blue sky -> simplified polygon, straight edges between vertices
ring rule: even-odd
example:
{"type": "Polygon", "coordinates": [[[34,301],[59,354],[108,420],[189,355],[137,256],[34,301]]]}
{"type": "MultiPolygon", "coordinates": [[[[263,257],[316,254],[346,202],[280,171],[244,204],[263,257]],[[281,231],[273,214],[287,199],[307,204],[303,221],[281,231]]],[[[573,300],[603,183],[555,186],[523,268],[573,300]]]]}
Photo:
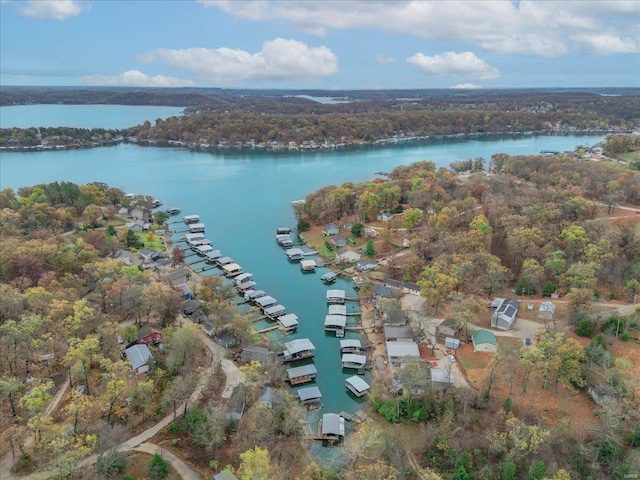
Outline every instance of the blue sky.
{"type": "Polygon", "coordinates": [[[443,1],[316,1],[100,0],[0,0],[0,85],[135,86],[192,86],[234,88],[358,89],[401,88],[633,87],[640,87],[640,2],[634,0],[610,1],[443,1]]]}

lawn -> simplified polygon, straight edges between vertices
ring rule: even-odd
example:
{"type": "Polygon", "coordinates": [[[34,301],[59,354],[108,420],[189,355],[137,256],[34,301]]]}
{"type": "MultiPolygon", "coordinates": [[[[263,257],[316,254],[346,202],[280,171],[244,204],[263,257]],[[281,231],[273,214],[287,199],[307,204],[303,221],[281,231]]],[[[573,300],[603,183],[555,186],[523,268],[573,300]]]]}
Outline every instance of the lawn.
{"type": "Polygon", "coordinates": [[[161,252],[165,250],[165,246],[161,236],[156,235],[143,232],[137,234],[143,243],[145,248],[153,249],[161,252]]]}

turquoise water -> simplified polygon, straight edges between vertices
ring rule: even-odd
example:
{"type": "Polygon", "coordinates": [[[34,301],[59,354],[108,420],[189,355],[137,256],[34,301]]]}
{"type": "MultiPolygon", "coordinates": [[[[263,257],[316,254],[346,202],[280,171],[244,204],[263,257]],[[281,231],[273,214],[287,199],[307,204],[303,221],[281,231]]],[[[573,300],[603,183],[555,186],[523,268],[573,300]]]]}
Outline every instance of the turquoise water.
{"type": "Polygon", "coordinates": [[[108,129],[123,129],[138,125],[148,119],[153,125],[157,118],[165,119],[171,116],[181,115],[184,107],[147,106],[106,105],[23,105],[19,106],[0,106],[0,128],[58,127],[92,128],[97,127],[108,129]]]}
{"type": "MultiPolygon", "coordinates": [[[[604,137],[561,137],[528,137],[519,139],[449,143],[442,142],[428,146],[407,146],[356,151],[277,155],[211,154],[175,149],[164,149],[126,145],[77,151],[13,153],[0,153],[0,188],[13,188],[58,180],[80,183],[102,181],[131,193],[147,194],[163,200],[165,208],[176,205],[182,208],[179,218],[188,214],[199,214],[206,227],[206,236],[213,241],[214,247],[231,257],[247,271],[253,273],[258,286],[299,317],[298,333],[293,338],[310,338],[316,347],[317,385],[323,394],[324,412],[355,411],[362,405],[345,390],[344,381],[352,372],[342,372],[339,351],[339,339],[325,333],[323,324],[327,308],[325,300],[326,287],[319,279],[326,269],[322,268],[313,274],[301,274],[298,264],[290,263],[274,238],[278,226],[295,225],[291,201],[304,198],[307,194],[323,186],[348,181],[359,182],[373,178],[376,172],[389,171],[398,165],[424,160],[434,161],[439,166],[447,166],[453,161],[482,156],[487,159],[494,153],[531,154],[546,150],[571,150],[578,145],[594,145],[604,137]]],[[[340,279],[332,288],[346,288],[348,296],[354,296],[351,284],[340,279]]],[[[178,222],[171,229],[183,229],[178,222]]],[[[350,303],[349,310],[355,309],[357,305],[350,303]]],[[[345,338],[356,337],[352,332],[345,338]]]]}

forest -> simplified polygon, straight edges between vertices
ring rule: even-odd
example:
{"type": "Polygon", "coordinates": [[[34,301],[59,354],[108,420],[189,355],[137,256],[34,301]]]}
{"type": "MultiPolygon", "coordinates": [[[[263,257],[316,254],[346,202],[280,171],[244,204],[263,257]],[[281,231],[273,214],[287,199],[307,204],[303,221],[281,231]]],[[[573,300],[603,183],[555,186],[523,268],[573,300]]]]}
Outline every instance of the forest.
{"type": "Polygon", "coordinates": [[[420,138],[427,138],[452,135],[508,135],[528,133],[561,134],[577,133],[630,132],[640,123],[640,97],[636,90],[621,90],[620,96],[606,96],[590,91],[507,90],[477,93],[430,90],[380,92],[320,92],[248,91],[187,89],[146,91],[112,89],[108,90],[74,90],[22,89],[15,87],[1,91],[2,104],[55,103],[99,103],[183,105],[186,109],[183,116],[152,120],[122,131],[108,131],[97,129],[44,128],[36,125],[29,129],[0,128],[0,148],[16,151],[38,147],[83,148],[112,144],[115,138],[160,146],[188,146],[192,148],[266,148],[289,149],[292,143],[296,148],[331,148],[337,145],[357,145],[420,138]],[[338,103],[320,103],[308,98],[312,94],[339,98],[338,103]]]}
{"type": "MultiPolygon", "coordinates": [[[[395,395],[382,380],[375,384],[367,409],[371,421],[354,429],[329,463],[313,455],[302,429],[306,413],[286,392],[278,369],[253,362],[239,364],[247,410],[241,422],[229,418],[223,392],[232,375],[228,352],[203,334],[202,326],[182,318],[183,296],[164,276],[184,267],[184,254],[178,247],[166,249],[158,233],[168,216],[162,212],[151,217],[150,231],[138,233],[125,226],[133,209],[149,210],[150,197],[128,197],[121,190],[99,182],[84,185],[56,182],[0,191],[0,416],[2,465],[13,464],[13,475],[25,476],[40,472],[55,478],[126,478],[137,461],[123,450],[123,442],[167,418],[166,425],[150,438],[182,458],[204,477],[227,469],[241,479],[279,479],[285,470],[294,479],[376,480],[431,479],[625,479],[640,469],[640,421],[637,396],[640,391],[638,309],[634,303],[640,290],[640,173],[622,165],[585,160],[572,156],[513,156],[498,153],[489,160],[472,159],[470,172],[461,174],[428,161],[398,167],[362,184],[331,185],[309,194],[296,211],[300,221],[312,229],[332,221],[379,227],[371,256],[390,258],[383,271],[384,277],[420,285],[424,318],[454,318],[463,333],[486,317],[486,305],[496,295],[517,295],[521,300],[558,298],[560,307],[554,319],[539,320],[542,332],[531,346],[501,340],[495,356],[461,357],[474,386],[440,390],[429,388],[395,395]],[[162,333],[162,345],[150,345],[153,359],[147,373],[135,376],[120,352],[151,330],[162,333]],[[156,248],[165,259],[165,269],[146,269],[141,258],[144,248],[156,248]],[[258,400],[263,386],[270,385],[282,397],[269,408],[258,400]],[[54,409],[47,409],[59,391],[64,393],[54,409]],[[386,221],[377,218],[385,212],[394,213],[386,221]]],[[[236,294],[217,277],[198,278],[195,289],[204,319],[233,332],[241,346],[256,338],[249,322],[231,303],[236,294]]],[[[613,153],[635,151],[636,140],[610,137],[605,147],[613,153]]],[[[156,459],[141,469],[148,478],[164,478],[166,466],[156,459]]],[[[420,363],[403,368],[404,379],[420,378],[427,366],[420,363]]],[[[370,286],[360,291],[362,306],[371,306],[370,286]]],[[[388,302],[386,315],[398,313],[399,303],[388,302]]],[[[358,241],[363,231],[356,228],[352,236],[358,241]]]]}

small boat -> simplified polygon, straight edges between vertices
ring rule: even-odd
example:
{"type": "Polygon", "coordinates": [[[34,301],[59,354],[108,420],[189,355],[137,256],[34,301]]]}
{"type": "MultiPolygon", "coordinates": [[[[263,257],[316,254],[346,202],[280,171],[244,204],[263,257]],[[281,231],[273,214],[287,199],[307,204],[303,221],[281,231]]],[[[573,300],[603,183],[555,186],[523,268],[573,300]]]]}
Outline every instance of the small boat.
{"type": "Polygon", "coordinates": [[[175,207],[171,207],[166,210],[166,213],[170,215],[175,215],[181,212],[181,210],[179,207],[173,206],[175,207]]]}

